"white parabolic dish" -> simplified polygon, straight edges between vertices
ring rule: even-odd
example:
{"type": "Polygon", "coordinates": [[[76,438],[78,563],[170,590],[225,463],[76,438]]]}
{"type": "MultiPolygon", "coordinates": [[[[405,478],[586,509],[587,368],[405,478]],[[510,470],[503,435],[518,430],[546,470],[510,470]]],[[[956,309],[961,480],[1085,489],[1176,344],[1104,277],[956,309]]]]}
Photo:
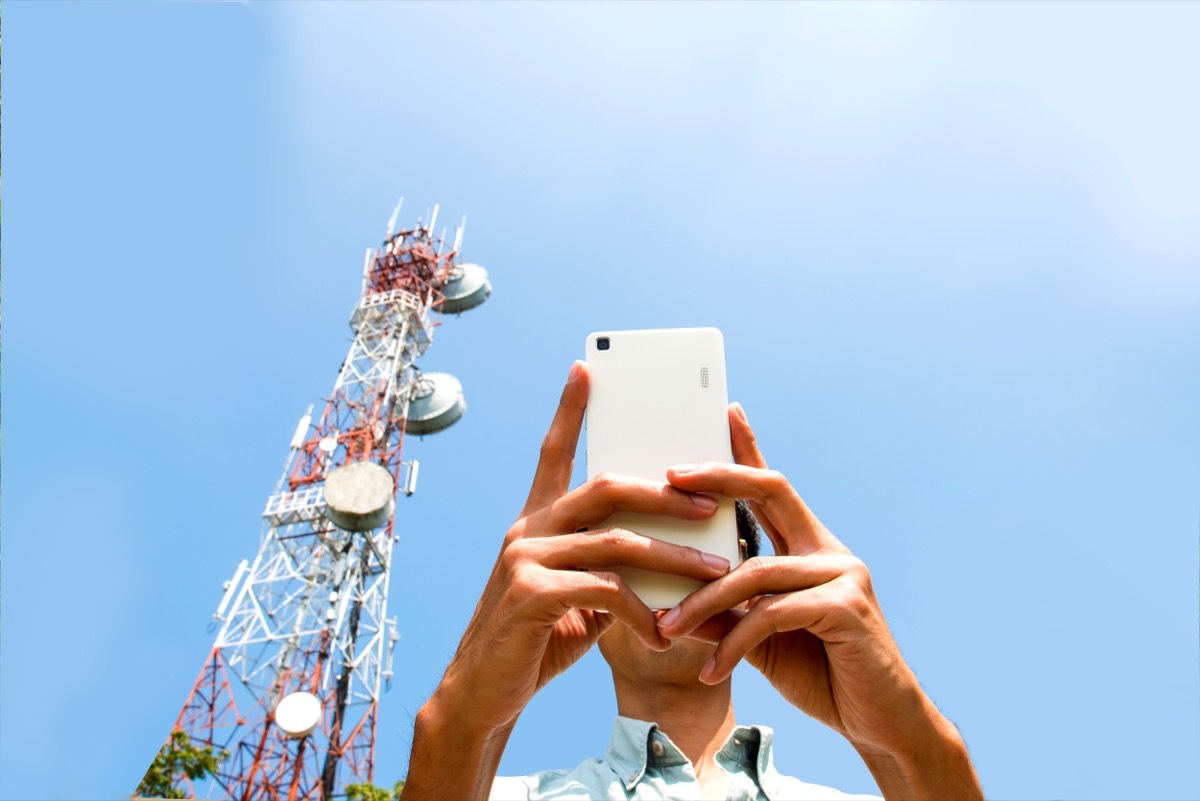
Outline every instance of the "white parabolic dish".
{"type": "Polygon", "coordinates": [[[322,710],[320,701],[315,695],[304,691],[291,693],[280,700],[275,710],[275,721],[290,738],[302,738],[312,733],[320,721],[322,710]]]}
{"type": "Polygon", "coordinates": [[[422,435],[440,432],[456,422],[463,416],[466,406],[461,384],[455,376],[445,373],[423,373],[415,380],[407,411],[405,429],[407,433],[422,435]]]}
{"type": "Polygon", "coordinates": [[[346,531],[368,531],[384,524],[390,517],[394,508],[395,485],[391,475],[384,467],[372,462],[356,462],[335,468],[329,472],[325,482],[324,493],[329,518],[337,526],[346,531]]]}
{"type": "Polygon", "coordinates": [[[443,313],[460,313],[478,306],[488,299],[492,290],[486,270],[478,264],[463,263],[455,265],[451,268],[448,279],[442,288],[443,300],[436,308],[443,313]]]}

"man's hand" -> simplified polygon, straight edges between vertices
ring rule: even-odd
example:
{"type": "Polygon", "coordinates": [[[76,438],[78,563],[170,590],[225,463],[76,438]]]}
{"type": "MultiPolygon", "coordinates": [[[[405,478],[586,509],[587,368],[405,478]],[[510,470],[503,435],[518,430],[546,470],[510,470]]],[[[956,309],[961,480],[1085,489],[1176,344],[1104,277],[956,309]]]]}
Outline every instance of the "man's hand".
{"type": "Polygon", "coordinates": [[[667,473],[672,485],[690,492],[708,492],[746,499],[772,542],[776,556],[752,558],[727,575],[695,591],[659,620],[659,632],[670,638],[689,636],[718,644],[712,658],[702,670],[699,678],[709,684],[724,681],[742,658],[761,671],[787,701],[846,736],[864,757],[888,797],[982,798],[982,793],[956,729],[938,712],[903,659],[880,610],[866,566],[830,533],[781,474],[768,469],[740,405],[730,409],[731,437],[736,464],[680,465],[667,473]]]}
{"type": "Polygon", "coordinates": [[[567,492],[588,392],[587,366],[574,363],[553,422],[545,438],[531,492],[518,520],[508,531],[499,556],[473,616],[440,685],[418,716],[406,793],[419,798],[461,798],[486,796],[509,732],[526,704],[540,688],[579,659],[616,620],[626,624],[650,649],[667,650],[670,642],[659,634],[653,612],[638,599],[612,568],[621,565],[643,567],[708,581],[729,572],[728,560],[619,529],[591,529],[619,509],[699,520],[714,514],[716,501],[665,484],[624,477],[599,476],[573,491],[567,492]]]}

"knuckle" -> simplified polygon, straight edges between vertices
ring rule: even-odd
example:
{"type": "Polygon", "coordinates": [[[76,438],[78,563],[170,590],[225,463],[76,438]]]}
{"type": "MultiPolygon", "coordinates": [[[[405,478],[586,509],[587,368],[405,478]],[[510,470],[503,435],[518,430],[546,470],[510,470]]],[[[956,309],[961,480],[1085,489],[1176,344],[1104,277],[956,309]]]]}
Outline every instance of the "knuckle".
{"type": "Polygon", "coordinates": [[[862,619],[872,615],[874,605],[870,593],[861,585],[856,582],[843,586],[838,594],[840,596],[838,606],[856,618],[862,619]]]}
{"type": "Polygon", "coordinates": [[[784,474],[777,470],[771,469],[766,472],[765,480],[768,487],[774,492],[788,492],[791,488],[790,483],[784,474]]]}
{"type": "Polygon", "coordinates": [[[620,580],[618,575],[613,570],[593,570],[586,575],[595,580],[600,584],[607,588],[612,588],[616,586],[620,580]]]}
{"type": "Polygon", "coordinates": [[[577,403],[572,400],[569,382],[564,388],[560,396],[556,411],[556,415],[570,414],[577,411],[582,411],[582,407],[578,406],[577,403]]]}
{"type": "Polygon", "coordinates": [[[862,593],[852,593],[846,605],[849,611],[857,618],[863,619],[869,617],[873,609],[873,605],[868,597],[862,593]]]}
{"type": "Polygon", "coordinates": [[[510,546],[524,537],[525,533],[527,516],[520,519],[509,528],[505,535],[502,545],[502,550],[507,550],[510,546]]]}
{"type": "Polygon", "coordinates": [[[616,573],[609,571],[594,571],[588,574],[594,582],[597,590],[602,596],[611,600],[621,598],[627,587],[616,573]]]}
{"type": "Polygon", "coordinates": [[[594,492],[601,494],[609,494],[619,486],[620,480],[616,474],[609,472],[604,472],[595,476],[588,482],[594,492]]]}
{"type": "Polygon", "coordinates": [[[769,563],[766,557],[759,556],[755,556],[743,561],[739,569],[753,577],[762,576],[769,568],[769,563]]]}
{"type": "Polygon", "coordinates": [[[618,576],[614,575],[613,591],[614,607],[620,609],[623,614],[641,620],[642,625],[656,630],[656,623],[652,614],[647,610],[633,590],[618,576]]]}
{"type": "Polygon", "coordinates": [[[524,567],[518,567],[513,573],[508,585],[518,598],[532,598],[541,592],[542,584],[534,571],[524,567]]]}
{"type": "Polygon", "coordinates": [[[612,528],[606,530],[603,536],[603,541],[605,545],[613,549],[622,550],[629,548],[637,539],[633,533],[623,528],[612,528]]]}
{"type": "Polygon", "coordinates": [[[864,561],[857,557],[852,555],[845,556],[845,563],[844,574],[850,577],[856,585],[868,592],[872,591],[872,579],[870,571],[864,561]]]}
{"type": "Polygon", "coordinates": [[[765,622],[773,628],[775,627],[768,622],[777,617],[781,612],[781,608],[787,601],[787,596],[779,595],[773,595],[762,598],[754,604],[747,616],[753,616],[752,623],[761,625],[765,622]]]}
{"type": "Polygon", "coordinates": [[[530,554],[530,545],[528,540],[517,539],[507,544],[503,550],[501,560],[504,564],[511,572],[515,573],[519,572],[520,566],[527,561],[530,554]]]}
{"type": "Polygon", "coordinates": [[[563,445],[559,437],[553,433],[549,433],[543,440],[539,452],[539,461],[544,462],[556,457],[563,451],[563,445]]]}

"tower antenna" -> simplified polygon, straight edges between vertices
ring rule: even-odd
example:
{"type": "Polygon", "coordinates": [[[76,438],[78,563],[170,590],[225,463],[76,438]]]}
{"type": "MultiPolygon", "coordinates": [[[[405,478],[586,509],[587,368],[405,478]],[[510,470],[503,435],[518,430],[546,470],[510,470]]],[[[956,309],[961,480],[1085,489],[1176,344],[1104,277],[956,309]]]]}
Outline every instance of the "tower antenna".
{"type": "Polygon", "coordinates": [[[394,619],[387,619],[387,597],[393,545],[398,537],[396,498],[398,488],[407,496],[415,492],[418,463],[400,458],[406,434],[434,434],[457,422],[466,410],[461,385],[452,375],[419,371],[416,364],[432,344],[436,314],[465,311],[485,301],[492,290],[485,270],[477,265],[456,263],[459,248],[445,249],[429,224],[393,234],[400,207],[397,203],[383,248],[366,253],[361,295],[349,319],[355,338],[316,423],[311,405],[296,426],[278,485],[265,503],[259,549],[252,562],[242,559],[226,584],[213,620],[219,631],[163,749],[172,750],[183,733],[192,747],[211,750],[218,758],[215,774],[194,780],[181,771],[171,777],[172,787],[189,798],[270,799],[334,799],[351,783],[372,782],[380,684],[391,679],[393,650],[399,637],[394,619]]]}

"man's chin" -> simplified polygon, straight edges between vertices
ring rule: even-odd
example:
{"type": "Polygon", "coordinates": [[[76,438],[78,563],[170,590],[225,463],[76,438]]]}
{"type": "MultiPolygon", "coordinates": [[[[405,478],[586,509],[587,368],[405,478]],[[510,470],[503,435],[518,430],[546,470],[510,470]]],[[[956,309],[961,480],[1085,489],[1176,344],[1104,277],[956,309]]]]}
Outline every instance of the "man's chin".
{"type": "Polygon", "coordinates": [[[668,650],[660,652],[652,650],[641,643],[626,626],[618,624],[605,633],[600,642],[600,649],[605,659],[614,670],[634,674],[642,680],[676,684],[698,682],[699,673],[715,649],[715,645],[695,639],[683,638],[674,640],[668,650]]]}

